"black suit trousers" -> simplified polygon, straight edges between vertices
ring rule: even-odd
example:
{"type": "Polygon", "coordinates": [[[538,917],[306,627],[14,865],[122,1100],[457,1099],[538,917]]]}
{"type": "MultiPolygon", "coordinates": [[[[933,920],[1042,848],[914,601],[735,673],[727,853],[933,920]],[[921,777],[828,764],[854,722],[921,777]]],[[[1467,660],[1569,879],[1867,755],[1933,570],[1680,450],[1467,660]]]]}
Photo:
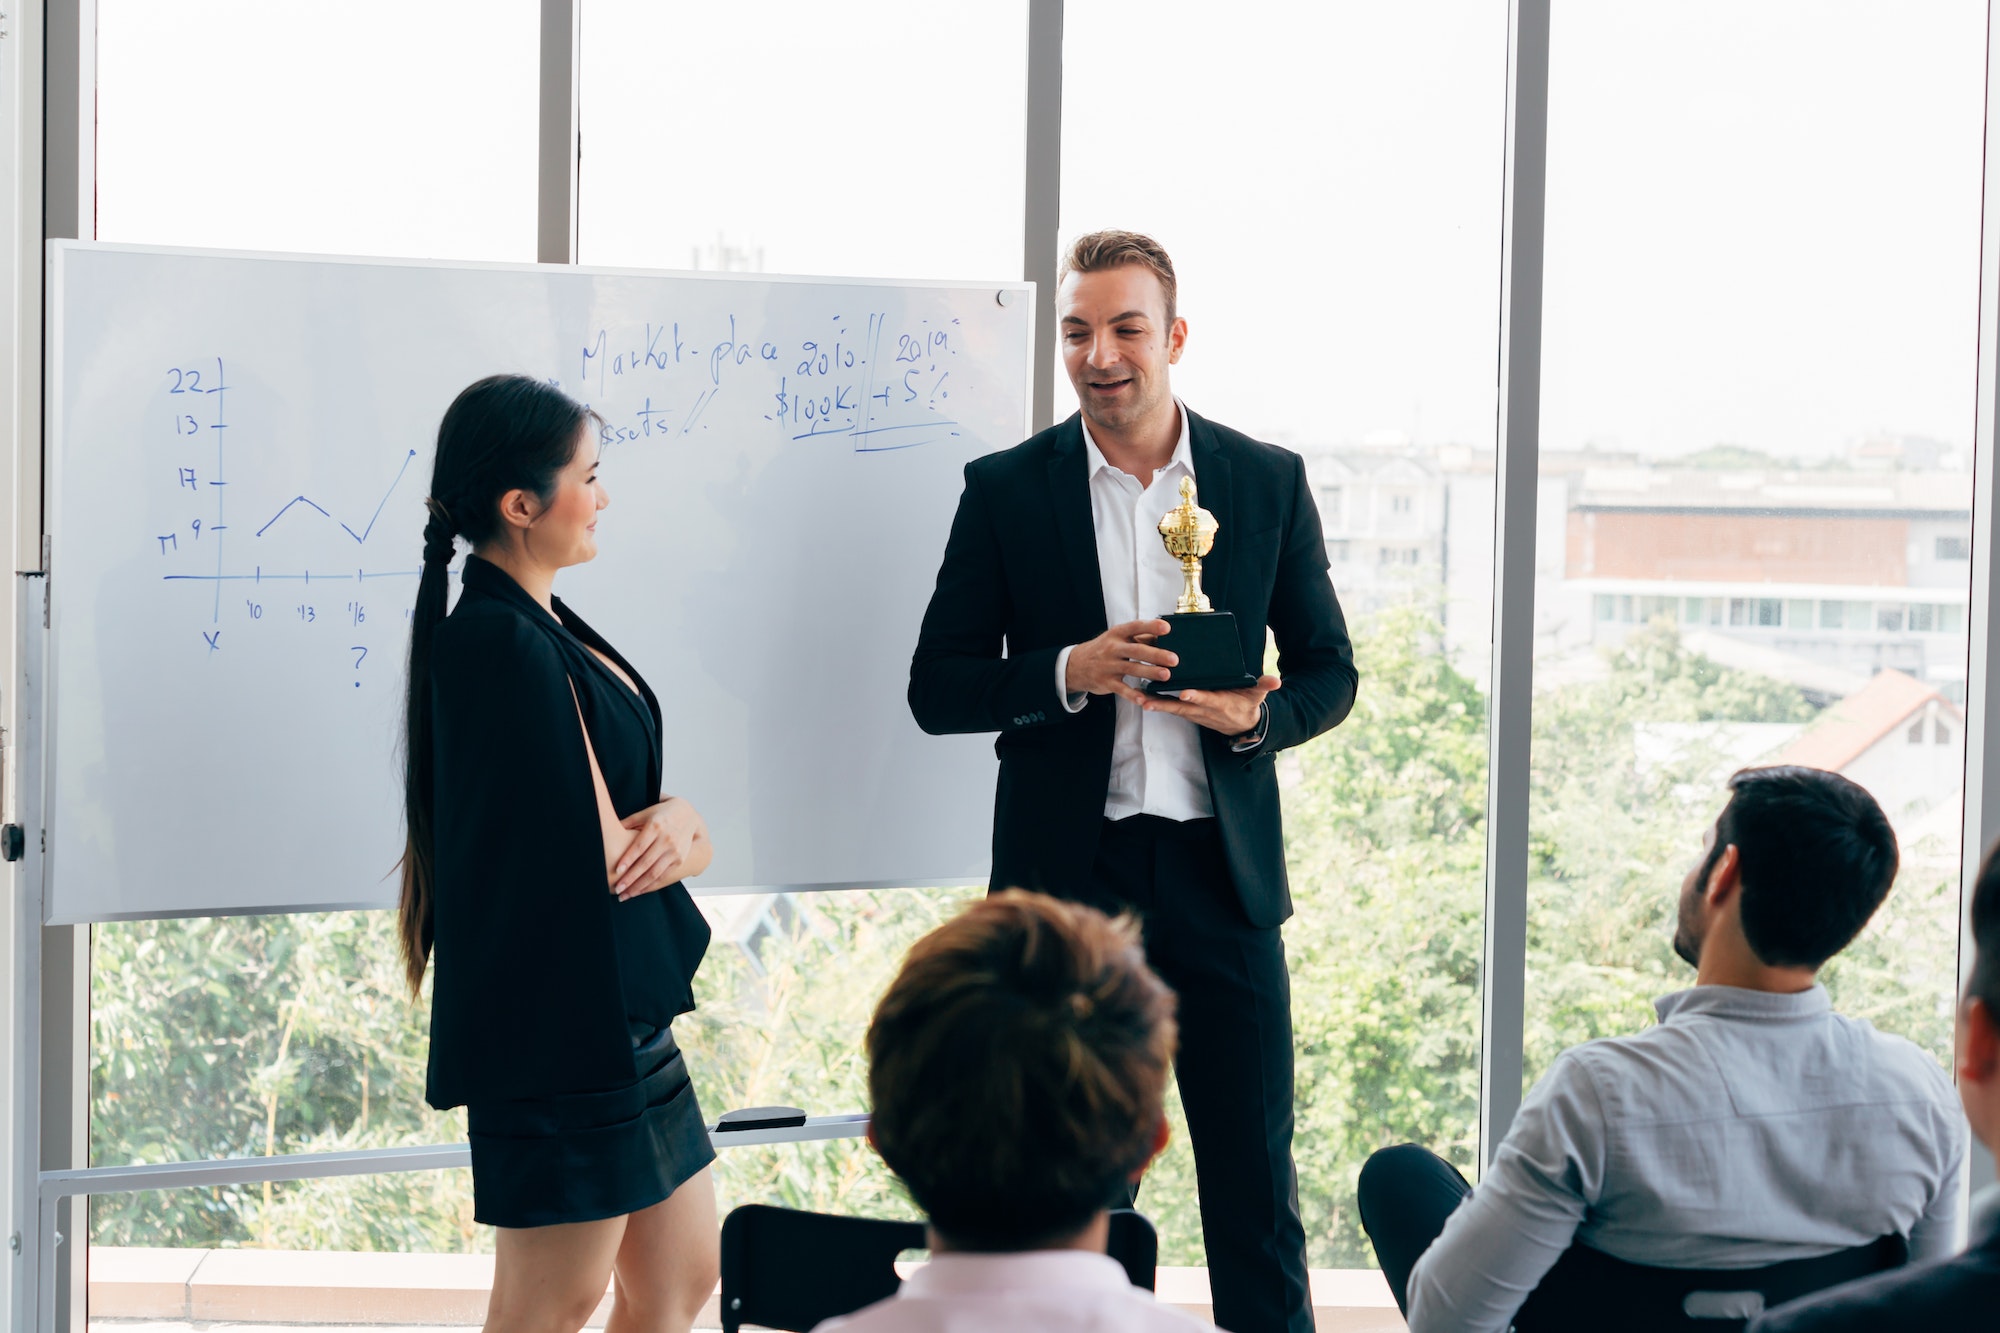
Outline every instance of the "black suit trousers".
{"type": "Polygon", "coordinates": [[[1175,1066],[1195,1159],[1215,1322],[1231,1333],[1303,1333],[1314,1328],[1291,1142],[1293,1134],[1293,1054],[1288,971],[1279,928],[1251,926],[1231,882],[1216,820],[1178,822],[1140,814],[1104,824],[1087,901],[1112,914],[1130,910],[1142,921],[1148,963],[1178,995],[1179,1049],[1175,1066]]]}
{"type": "Polygon", "coordinates": [[[1362,1224],[1376,1252],[1378,1263],[1402,1314],[1408,1315],[1408,1281],[1418,1259],[1438,1238],[1452,1212],[1471,1194],[1472,1187],[1455,1167],[1418,1145],[1405,1144],[1376,1151],[1364,1164],[1357,1182],[1357,1202],[1362,1224]]]}

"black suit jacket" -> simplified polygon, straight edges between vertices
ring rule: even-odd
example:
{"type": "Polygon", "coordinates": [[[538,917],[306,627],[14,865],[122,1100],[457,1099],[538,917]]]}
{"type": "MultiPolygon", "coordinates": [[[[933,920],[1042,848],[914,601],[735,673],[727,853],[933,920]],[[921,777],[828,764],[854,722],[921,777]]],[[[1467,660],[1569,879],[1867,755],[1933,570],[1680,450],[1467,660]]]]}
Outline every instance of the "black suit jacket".
{"type": "Polygon", "coordinates": [[[1887,1272],[1782,1305],[1750,1324],[1750,1333],[1876,1333],[1880,1330],[1915,1329],[1935,1333],[2000,1327],[2000,1231],[1984,1241],[1951,1258],[1887,1272]]]}
{"type": "Polygon", "coordinates": [[[434,981],[426,1099],[435,1107],[621,1088],[637,1079],[629,1022],[662,1028],[693,1007],[691,982],[709,940],[709,928],[681,883],[619,903],[609,891],[603,836],[585,742],[586,731],[621,819],[656,802],[660,790],[662,730],[658,701],[637,671],[557,598],[554,619],[503,571],[475,556],[467,558],[459,603],[433,631],[431,670],[434,772],[434,981]],[[593,645],[621,666],[637,688],[636,695],[589,651],[593,645]]]}
{"type": "MultiPolygon", "coordinates": [[[[913,659],[908,699],[917,724],[931,734],[996,731],[1000,765],[993,833],[992,883],[1077,897],[1088,891],[1110,775],[1114,727],[1114,698],[1094,695],[1077,715],[1063,709],[1054,670],[1061,649],[1093,638],[1108,628],[1097,557],[1081,419],[1076,415],[1014,448],[972,461],[913,659]]],[[[1201,505],[1215,514],[1220,530],[1204,564],[1203,585],[1215,608],[1235,613],[1247,664],[1262,664],[1267,624],[1275,636],[1283,687],[1268,697],[1268,729],[1262,745],[1234,754],[1228,739],[1204,728],[1201,739],[1210,791],[1235,889],[1253,926],[1274,927],[1292,914],[1273,756],[1338,724],[1352,708],[1358,679],[1345,622],[1331,583],[1318,514],[1300,457],[1189,413],[1189,438],[1201,505]]]]}

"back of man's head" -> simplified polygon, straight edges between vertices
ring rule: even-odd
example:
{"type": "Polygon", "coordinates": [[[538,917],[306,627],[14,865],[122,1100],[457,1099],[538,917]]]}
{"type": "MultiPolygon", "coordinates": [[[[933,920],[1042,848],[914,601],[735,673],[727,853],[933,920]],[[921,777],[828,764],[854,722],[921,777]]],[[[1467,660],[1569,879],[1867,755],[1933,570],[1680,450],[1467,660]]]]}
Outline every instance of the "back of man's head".
{"type": "Polygon", "coordinates": [[[1742,931],[1749,948],[1766,967],[1818,967],[1846,947],[1860,932],[1889,893],[1899,865],[1898,842],[1885,814],[1867,790],[1834,772],[1795,766],[1778,766],[1741,770],[1730,779],[1731,799],[1717,820],[1714,843],[1700,877],[1703,883],[1727,845],[1738,848],[1742,931]]]}
{"type": "Polygon", "coordinates": [[[1145,966],[1136,923],[1044,896],[1011,890],[986,899],[917,943],[879,1004],[867,1036],[874,1143],[944,1240],[960,1250],[1029,1250],[1073,1236],[1109,1204],[1155,1149],[1176,1033],[1173,993],[1145,966]]]}

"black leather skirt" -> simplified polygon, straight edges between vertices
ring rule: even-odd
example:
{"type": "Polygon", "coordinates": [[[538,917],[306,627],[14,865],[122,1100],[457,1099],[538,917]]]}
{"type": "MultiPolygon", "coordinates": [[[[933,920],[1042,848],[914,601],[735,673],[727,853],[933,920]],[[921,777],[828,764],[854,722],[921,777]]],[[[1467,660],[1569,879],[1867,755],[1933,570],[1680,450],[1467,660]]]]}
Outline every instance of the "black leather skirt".
{"type": "Polygon", "coordinates": [[[634,1049],[639,1081],[619,1090],[467,1105],[476,1222],[497,1227],[520,1228],[599,1220],[640,1211],[660,1202],[716,1158],[685,1065],[670,1029],[661,1029],[634,1049]]]}

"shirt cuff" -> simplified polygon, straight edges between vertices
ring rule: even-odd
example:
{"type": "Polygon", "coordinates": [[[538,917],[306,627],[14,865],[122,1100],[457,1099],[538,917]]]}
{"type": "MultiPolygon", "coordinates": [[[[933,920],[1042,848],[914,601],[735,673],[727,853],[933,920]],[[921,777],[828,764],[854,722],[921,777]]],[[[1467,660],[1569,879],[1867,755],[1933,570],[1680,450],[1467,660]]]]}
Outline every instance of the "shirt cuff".
{"type": "Polygon", "coordinates": [[[1236,753],[1245,753],[1261,745],[1267,737],[1269,720],[1268,702],[1260,702],[1259,720],[1253,730],[1237,738],[1231,745],[1231,752],[1236,753]]]}
{"type": "Polygon", "coordinates": [[[1065,711],[1072,714],[1082,711],[1088,699],[1087,693],[1069,693],[1066,688],[1066,673],[1067,663],[1075,645],[1063,648],[1059,653],[1055,665],[1055,680],[1058,696],[1062,701],[1065,711]]]}

